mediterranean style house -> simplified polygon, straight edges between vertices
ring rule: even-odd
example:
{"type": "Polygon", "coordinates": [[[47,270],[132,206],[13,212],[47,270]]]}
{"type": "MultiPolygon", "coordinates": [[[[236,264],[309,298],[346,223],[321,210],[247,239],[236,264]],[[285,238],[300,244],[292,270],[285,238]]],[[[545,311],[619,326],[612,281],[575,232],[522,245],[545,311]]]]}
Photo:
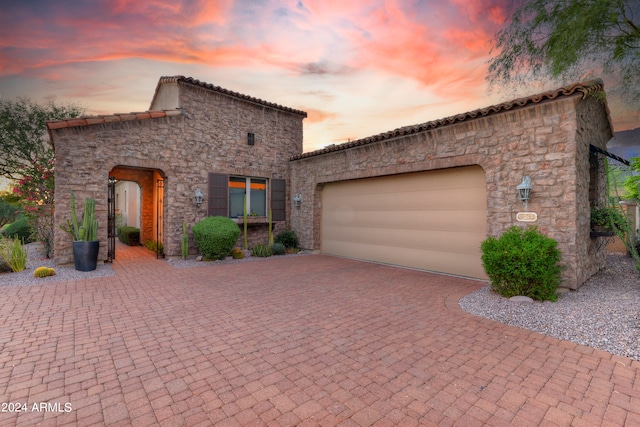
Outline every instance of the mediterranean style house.
{"type": "MultiPolygon", "coordinates": [[[[139,220],[142,239],[162,243],[167,257],[179,256],[183,222],[189,227],[209,215],[229,216],[243,227],[243,202],[246,195],[250,246],[267,241],[270,211],[275,233],[288,226],[297,232],[301,247],[327,254],[481,279],[487,278],[481,263],[480,243],[489,235],[498,236],[511,225],[534,225],[558,242],[564,258],[563,286],[575,289],[605,265],[605,239],[590,234],[590,207],[605,199],[605,150],[613,131],[601,80],[589,81],[438,120],[407,127],[311,152],[303,152],[303,121],[307,113],[227,90],[189,77],[161,77],[148,112],[85,117],[47,123],[56,158],[56,225],[68,216],[71,190],[78,200],[87,196],[96,199],[101,259],[113,259],[110,186],[123,181],[133,181],[139,189],[139,220]],[[532,185],[526,208],[516,189],[526,175],[532,185]],[[202,203],[196,203],[195,195],[203,194],[202,203]]],[[[55,259],[61,264],[72,262],[72,242],[67,234],[55,228],[55,259]]],[[[191,237],[191,252],[198,251],[191,237]]]]}

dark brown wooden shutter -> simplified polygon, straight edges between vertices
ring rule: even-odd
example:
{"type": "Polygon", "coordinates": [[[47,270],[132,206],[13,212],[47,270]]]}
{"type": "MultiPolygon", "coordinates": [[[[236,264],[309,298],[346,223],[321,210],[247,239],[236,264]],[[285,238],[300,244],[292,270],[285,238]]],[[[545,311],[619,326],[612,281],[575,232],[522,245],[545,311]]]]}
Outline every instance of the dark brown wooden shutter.
{"type": "Polygon", "coordinates": [[[208,216],[228,216],[228,188],[229,186],[228,181],[229,179],[227,174],[208,173],[208,216]]]}
{"type": "Polygon", "coordinates": [[[285,180],[277,179],[271,179],[271,201],[272,221],[286,221],[286,184],[285,180]]]}

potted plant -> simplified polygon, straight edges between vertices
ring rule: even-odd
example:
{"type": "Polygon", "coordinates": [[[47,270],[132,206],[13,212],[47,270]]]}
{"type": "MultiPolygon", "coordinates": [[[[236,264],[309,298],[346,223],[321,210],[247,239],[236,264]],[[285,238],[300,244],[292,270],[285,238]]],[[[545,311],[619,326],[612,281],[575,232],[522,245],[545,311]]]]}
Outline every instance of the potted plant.
{"type": "Polygon", "coordinates": [[[70,233],[74,239],[73,246],[74,262],[76,270],[83,271],[91,271],[96,270],[99,247],[99,243],[97,236],[98,223],[95,217],[95,200],[91,198],[85,198],[84,207],[84,211],[81,224],[76,215],[74,192],[71,192],[71,219],[67,219],[66,226],[61,225],[62,229],[70,233]]]}
{"type": "Polygon", "coordinates": [[[624,232],[625,228],[625,219],[621,211],[615,207],[591,207],[591,228],[593,233],[602,236],[612,236],[616,234],[615,231],[618,230],[624,232]]]}

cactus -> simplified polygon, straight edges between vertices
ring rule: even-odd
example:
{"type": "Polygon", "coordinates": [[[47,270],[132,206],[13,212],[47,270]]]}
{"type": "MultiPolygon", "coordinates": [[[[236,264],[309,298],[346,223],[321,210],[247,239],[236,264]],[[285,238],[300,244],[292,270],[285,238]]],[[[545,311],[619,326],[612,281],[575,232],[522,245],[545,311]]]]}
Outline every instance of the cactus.
{"type": "Polygon", "coordinates": [[[97,236],[98,223],[95,217],[95,200],[91,198],[85,198],[85,202],[82,225],[79,225],[76,213],[74,192],[72,190],[70,203],[71,207],[71,220],[67,219],[66,227],[61,225],[62,229],[70,233],[75,241],[97,241],[97,236]]]}
{"type": "Polygon", "coordinates": [[[272,223],[272,213],[271,208],[268,213],[268,217],[269,225],[268,223],[269,233],[269,244],[273,246],[274,240],[272,223]]]}
{"type": "Polygon", "coordinates": [[[231,256],[235,259],[243,259],[244,257],[244,253],[241,249],[237,248],[235,248],[231,250],[231,256]]]}
{"type": "Polygon", "coordinates": [[[52,268],[42,266],[42,267],[37,267],[33,274],[35,278],[41,278],[50,276],[54,276],[56,274],[54,269],[52,268]]]}
{"type": "Polygon", "coordinates": [[[243,247],[245,250],[248,249],[248,233],[247,226],[248,228],[247,219],[247,212],[246,193],[244,197],[243,219],[244,239],[244,245],[243,247]]]}
{"type": "Polygon", "coordinates": [[[185,222],[183,222],[183,235],[181,241],[181,250],[183,259],[187,259],[189,254],[189,242],[187,232],[187,227],[185,222]]]}

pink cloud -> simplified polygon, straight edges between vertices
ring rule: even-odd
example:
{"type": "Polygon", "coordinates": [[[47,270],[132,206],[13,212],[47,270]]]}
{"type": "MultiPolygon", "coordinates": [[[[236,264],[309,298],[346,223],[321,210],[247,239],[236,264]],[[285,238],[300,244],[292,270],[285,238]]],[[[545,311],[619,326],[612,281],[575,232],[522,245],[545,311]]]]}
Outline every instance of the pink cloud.
{"type": "Polygon", "coordinates": [[[514,2],[510,0],[492,0],[488,1],[484,0],[449,0],[452,4],[456,6],[461,14],[468,16],[472,23],[476,23],[489,22],[496,25],[500,25],[504,23],[509,16],[514,2]]]}

